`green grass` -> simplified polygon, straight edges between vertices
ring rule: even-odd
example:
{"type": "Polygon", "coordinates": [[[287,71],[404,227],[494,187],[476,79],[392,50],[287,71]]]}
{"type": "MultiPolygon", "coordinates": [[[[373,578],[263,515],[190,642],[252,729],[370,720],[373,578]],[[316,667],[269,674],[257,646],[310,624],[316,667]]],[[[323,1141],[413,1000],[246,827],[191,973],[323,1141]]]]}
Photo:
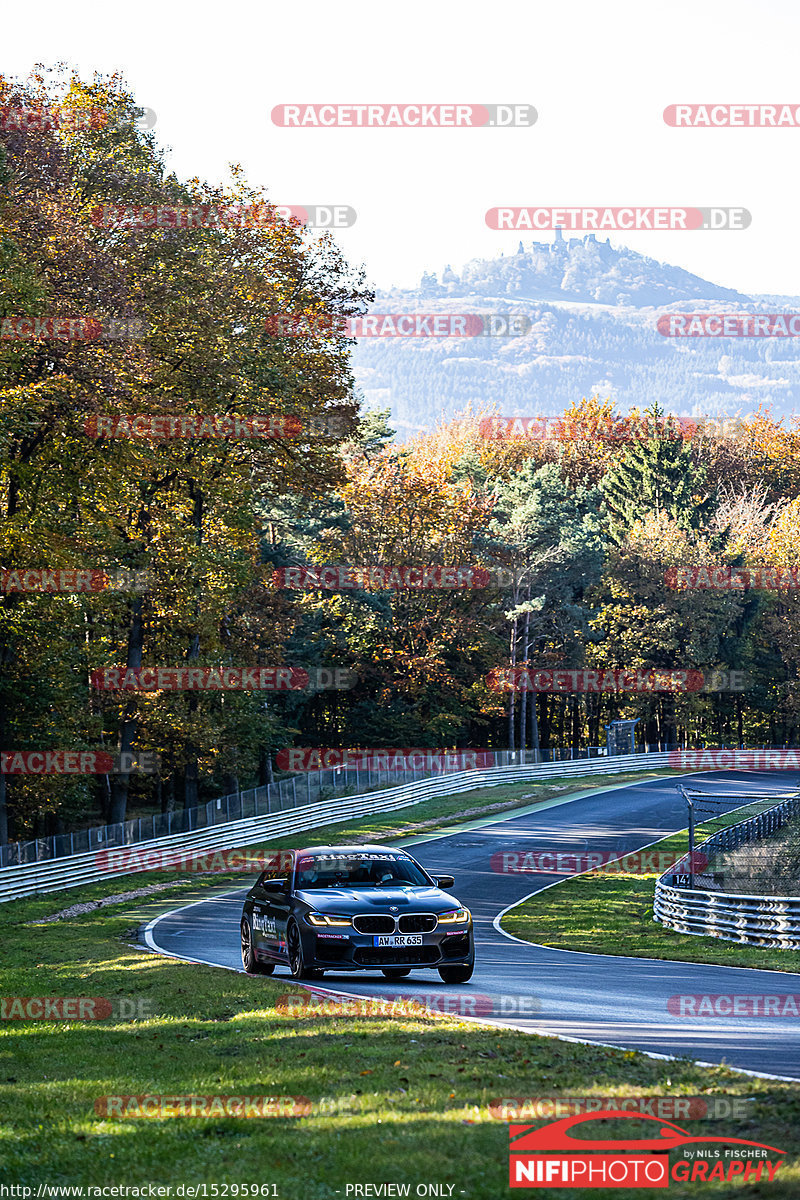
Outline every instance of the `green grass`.
{"type": "MultiPolygon", "coordinates": [[[[569,950],[796,972],[800,971],[800,952],[739,944],[712,937],[700,937],[676,933],[653,919],[653,903],[656,874],[623,874],[597,872],[574,877],[557,885],[557,904],[552,888],[526,900],[506,914],[501,925],[507,932],[531,942],[569,950]]],[[[688,849],[688,834],[683,831],[661,841],[650,849],[684,854],[688,849]]],[[[740,821],[751,812],[750,808],[715,819],[714,829],[740,821]]],[[[698,826],[696,843],[713,831],[710,827],[698,826]]]]}
{"type": "MultiPolygon", "coordinates": [[[[726,1070],[650,1060],[641,1055],[468,1025],[449,1017],[357,1018],[284,1015],[275,1008],[279,996],[298,989],[281,980],[255,978],[160,958],[128,944],[134,928],[156,911],[153,901],[135,906],[128,902],[42,927],[13,923],[5,933],[3,995],[121,996],[148,999],[153,1016],[139,1023],[7,1021],[0,1032],[0,1177],[4,1183],[133,1184],[144,1182],[275,1183],[284,1200],[333,1200],[349,1182],[443,1182],[477,1200],[495,1200],[507,1191],[506,1125],[490,1115],[489,1103],[502,1097],[714,1094],[749,1097],[745,1119],[683,1122],[692,1132],[747,1137],[791,1150],[800,1115],[800,1093],[796,1085],[747,1078],[726,1070]],[[311,1115],[300,1119],[103,1119],[93,1109],[97,1097],[120,1094],[305,1095],[313,1104],[311,1115]]],[[[768,1192],[778,1200],[800,1190],[800,1163],[794,1161],[768,1192]]],[[[671,1196],[697,1196],[700,1184],[672,1184],[671,1196]]]]}
{"type": "MultiPolygon", "coordinates": [[[[543,1096],[715,1095],[746,1098],[746,1116],[720,1121],[678,1121],[697,1135],[730,1135],[773,1144],[793,1153],[793,1135],[800,1118],[800,1091],[795,1084],[753,1079],[719,1068],[653,1060],[637,1053],[583,1046],[508,1030],[497,1030],[434,1015],[368,1018],[288,1015],[275,1006],[282,995],[300,990],[281,979],[249,978],[232,972],[160,958],[131,943],[139,926],[169,905],[167,897],[196,898],[224,881],[218,875],[206,881],[148,873],[3,906],[3,996],[121,996],[150,1002],[147,1020],[98,1022],[8,1021],[0,1022],[0,1179],[1,1183],[91,1185],[274,1183],[282,1200],[344,1200],[346,1184],[411,1183],[453,1184],[455,1199],[493,1200],[508,1193],[507,1123],[493,1117],[489,1105],[501,1098],[543,1096]],[[111,1119],[98,1116],[93,1105],[100,1096],[117,1095],[304,1095],[313,1107],[304,1118],[111,1119]],[[30,922],[70,904],[162,877],[174,885],[155,899],[123,902],[40,927],[30,922]]],[[[512,788],[454,798],[458,811],[440,799],[434,814],[420,804],[412,820],[456,820],[483,803],[530,803],[530,783],[511,796],[512,788]]],[[[385,838],[399,830],[398,814],[382,814],[325,831],[325,836],[385,838]]],[[[793,1157],[764,1195],[785,1200],[800,1192],[800,1160],[793,1157]]],[[[730,1186],[672,1183],[669,1194],[681,1200],[705,1194],[729,1195],[730,1186]]],[[[604,786],[595,778],[572,781],[568,787],[604,786]]],[[[595,1189],[597,1199],[619,1195],[618,1190],[595,1189]]],[[[559,1189],[558,1195],[573,1200],[576,1189],[559,1189]]]]}

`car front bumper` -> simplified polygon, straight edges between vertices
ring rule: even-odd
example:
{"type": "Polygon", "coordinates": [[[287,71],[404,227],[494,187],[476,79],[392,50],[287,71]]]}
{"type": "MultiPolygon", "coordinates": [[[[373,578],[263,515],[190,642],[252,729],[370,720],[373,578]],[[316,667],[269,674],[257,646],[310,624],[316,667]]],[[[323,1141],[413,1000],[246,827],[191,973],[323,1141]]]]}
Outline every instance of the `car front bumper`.
{"type": "Polygon", "coordinates": [[[386,967],[415,968],[465,964],[473,961],[474,951],[472,925],[455,930],[439,930],[421,935],[421,945],[400,947],[375,945],[376,935],[362,934],[354,931],[342,932],[306,928],[303,932],[304,956],[310,966],[335,970],[374,970],[386,967]]]}

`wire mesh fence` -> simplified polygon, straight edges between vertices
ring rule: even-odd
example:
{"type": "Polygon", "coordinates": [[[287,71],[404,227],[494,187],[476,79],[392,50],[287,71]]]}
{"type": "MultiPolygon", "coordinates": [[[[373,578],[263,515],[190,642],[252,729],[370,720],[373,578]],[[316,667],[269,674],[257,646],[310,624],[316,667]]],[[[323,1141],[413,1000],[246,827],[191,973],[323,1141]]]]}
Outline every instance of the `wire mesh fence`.
{"type": "MultiPolygon", "coordinates": [[[[47,860],[90,851],[116,847],[310,805],[322,800],[420,780],[433,776],[463,769],[457,766],[434,769],[385,770],[369,766],[338,767],[292,775],[270,784],[216,798],[200,806],[153,814],[119,823],[87,828],[71,832],[0,845],[0,867],[47,860]]],[[[523,765],[598,758],[606,754],[606,747],[590,747],[579,750],[572,749],[505,751],[492,751],[493,766],[523,765]]],[[[646,748],[651,752],[677,748],[665,745],[646,748]]]]}
{"type": "Polygon", "coordinates": [[[759,895],[800,895],[800,788],[780,795],[738,791],[734,796],[742,802],[731,811],[731,795],[678,787],[687,801],[690,851],[675,867],[671,882],[676,886],[731,893],[759,895]]]}

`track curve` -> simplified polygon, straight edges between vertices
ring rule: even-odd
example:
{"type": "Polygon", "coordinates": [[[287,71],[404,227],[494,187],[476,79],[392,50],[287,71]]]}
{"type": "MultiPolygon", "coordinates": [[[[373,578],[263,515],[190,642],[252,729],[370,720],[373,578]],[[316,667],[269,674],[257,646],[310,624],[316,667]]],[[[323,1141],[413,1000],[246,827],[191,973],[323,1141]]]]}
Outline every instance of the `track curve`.
{"type": "MultiPolygon", "coordinates": [[[[672,1015],[668,1007],[669,996],[692,994],[778,996],[794,993],[800,1006],[800,974],[590,954],[552,949],[518,940],[498,928],[503,913],[526,897],[553,885],[553,903],[559,902],[552,874],[496,874],[491,868],[491,855],[504,850],[631,853],[686,825],[685,807],[674,787],[678,777],[661,778],[551,801],[504,819],[474,822],[446,832],[404,842],[429,872],[456,875],[454,894],[472,910],[475,926],[477,968],[469,985],[444,987],[435,972],[416,971],[398,987],[376,974],[354,975],[330,972],[312,990],[362,997],[409,997],[465,1016],[538,1033],[727,1065],[752,1073],[800,1080],[800,1017],[717,1016],[705,1018],[672,1015]]],[[[245,888],[177,908],[153,920],[141,933],[152,950],[182,959],[239,970],[239,923],[245,888]]],[[[800,786],[797,772],[725,772],[693,774],[691,779],[724,795],[744,786],[776,793],[800,786]]],[[[279,968],[273,978],[288,977],[288,969],[279,968]]]]}

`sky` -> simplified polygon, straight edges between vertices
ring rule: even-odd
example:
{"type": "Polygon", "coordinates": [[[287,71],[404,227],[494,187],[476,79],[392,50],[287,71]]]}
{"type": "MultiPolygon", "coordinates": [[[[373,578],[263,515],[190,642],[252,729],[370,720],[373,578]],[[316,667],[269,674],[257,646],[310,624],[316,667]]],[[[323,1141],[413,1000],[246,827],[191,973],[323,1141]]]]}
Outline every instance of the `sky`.
{"type": "Polygon", "coordinates": [[[106,6],[95,0],[37,0],[35,7],[8,6],[4,15],[0,71],[23,79],[35,64],[65,62],[85,78],[120,70],[140,105],[156,112],[155,133],[177,175],[229,182],[229,163],[242,163],[248,179],[278,204],[349,204],[357,213],[355,225],[336,234],[350,262],[364,265],[372,285],[414,287],[423,273],[516,251],[518,241],[549,241],[553,234],[489,230],[484,215],[494,206],[730,206],[747,208],[753,219],[748,229],[647,231],[611,234],[611,241],[746,293],[800,294],[793,240],[797,211],[800,128],[669,128],[661,114],[674,103],[800,104],[797,58],[800,9],[792,0],[715,4],[675,0],[668,6],[616,0],[560,4],[513,0],[491,6],[484,0],[404,0],[403,5],[340,5],[311,0],[284,5],[262,0],[203,7],[179,0],[106,6]],[[271,121],[272,108],[285,103],[531,104],[539,116],[532,128],[281,129],[271,121]]]}

